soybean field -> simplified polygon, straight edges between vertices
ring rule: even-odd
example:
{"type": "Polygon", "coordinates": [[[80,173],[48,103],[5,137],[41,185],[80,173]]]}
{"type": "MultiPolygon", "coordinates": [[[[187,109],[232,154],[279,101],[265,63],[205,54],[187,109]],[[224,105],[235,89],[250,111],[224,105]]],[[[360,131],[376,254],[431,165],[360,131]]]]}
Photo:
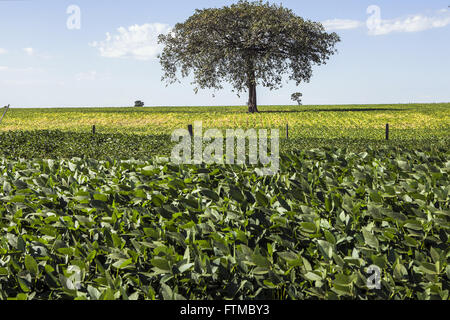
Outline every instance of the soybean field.
{"type": "Polygon", "coordinates": [[[259,114],[247,114],[244,107],[209,107],[10,109],[0,126],[0,299],[57,300],[63,299],[92,300],[189,299],[193,300],[258,299],[282,300],[325,299],[375,300],[380,299],[448,300],[450,287],[450,108],[448,104],[425,104],[346,106],[264,106],[259,114]],[[272,176],[261,176],[252,165],[186,164],[176,165],[161,161],[160,156],[168,156],[173,146],[171,135],[175,129],[183,128],[200,120],[204,128],[280,129],[280,171],[272,176]],[[370,286],[373,267],[381,271],[377,288],[370,286]],[[385,125],[390,124],[389,141],[385,135],[385,125]]]}

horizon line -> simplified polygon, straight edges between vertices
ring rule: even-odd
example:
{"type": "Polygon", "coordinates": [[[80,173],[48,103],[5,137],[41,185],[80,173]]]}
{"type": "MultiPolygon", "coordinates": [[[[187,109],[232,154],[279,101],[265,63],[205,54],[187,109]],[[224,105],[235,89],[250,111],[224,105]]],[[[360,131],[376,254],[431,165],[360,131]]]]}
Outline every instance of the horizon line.
{"type": "MultiPolygon", "coordinates": [[[[218,107],[239,107],[246,108],[248,105],[160,105],[137,107],[128,105],[130,106],[36,106],[32,107],[28,106],[10,106],[11,109],[17,108],[24,109],[71,109],[80,108],[78,109],[89,108],[134,108],[138,109],[147,108],[195,108],[218,107]]],[[[322,106],[353,106],[370,105],[374,106],[377,105],[381,106],[388,105],[403,105],[426,104],[450,104],[450,101],[445,101],[441,102],[406,102],[384,103],[353,103],[331,104],[307,104],[303,105],[291,104],[282,104],[258,105],[258,107],[272,107],[276,106],[285,107],[296,107],[303,108],[301,107],[322,106]]]]}

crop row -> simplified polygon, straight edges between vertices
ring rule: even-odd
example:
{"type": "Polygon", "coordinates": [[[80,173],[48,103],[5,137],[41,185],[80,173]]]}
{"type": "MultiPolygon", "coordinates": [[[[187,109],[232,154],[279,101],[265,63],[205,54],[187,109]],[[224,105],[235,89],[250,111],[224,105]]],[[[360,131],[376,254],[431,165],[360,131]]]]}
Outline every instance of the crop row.
{"type": "MultiPolygon", "coordinates": [[[[69,159],[74,157],[87,158],[92,158],[100,160],[117,159],[133,159],[148,160],[156,156],[163,156],[170,157],[172,150],[176,143],[171,141],[171,135],[146,135],[115,133],[98,133],[68,132],[56,130],[40,130],[38,131],[20,131],[0,132],[0,157],[12,159],[69,159]]],[[[378,138],[370,138],[361,133],[351,137],[339,136],[328,138],[302,137],[291,137],[285,140],[285,133],[280,130],[280,151],[285,152],[318,148],[328,148],[332,146],[336,148],[343,148],[355,152],[362,152],[369,147],[376,149],[385,147],[422,148],[431,146],[435,147],[436,152],[445,152],[450,144],[450,134],[435,137],[421,136],[419,132],[414,131],[402,133],[392,136],[390,141],[385,141],[381,130],[378,138]]]]}

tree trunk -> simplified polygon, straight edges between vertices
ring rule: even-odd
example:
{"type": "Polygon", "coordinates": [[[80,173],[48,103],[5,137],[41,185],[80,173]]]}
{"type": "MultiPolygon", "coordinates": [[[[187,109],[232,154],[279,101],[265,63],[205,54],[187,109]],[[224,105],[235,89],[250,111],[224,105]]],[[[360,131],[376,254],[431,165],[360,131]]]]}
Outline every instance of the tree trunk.
{"type": "Polygon", "coordinates": [[[255,113],[259,112],[257,106],[256,80],[255,67],[251,54],[250,54],[244,59],[246,59],[247,69],[247,82],[249,95],[248,108],[248,113],[255,113]]]}
{"type": "Polygon", "coordinates": [[[249,73],[248,89],[249,93],[248,110],[249,113],[258,113],[257,102],[256,83],[254,72],[254,71],[250,72],[249,73]]]}

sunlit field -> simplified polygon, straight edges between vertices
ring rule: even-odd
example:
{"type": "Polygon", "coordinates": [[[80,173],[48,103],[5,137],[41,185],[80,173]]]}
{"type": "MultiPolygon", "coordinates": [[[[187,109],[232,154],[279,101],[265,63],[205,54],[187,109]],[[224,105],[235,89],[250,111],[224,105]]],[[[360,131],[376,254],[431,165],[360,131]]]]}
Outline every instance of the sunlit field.
{"type": "Polygon", "coordinates": [[[202,121],[204,128],[256,128],[279,129],[284,132],[288,123],[291,137],[324,138],[363,137],[373,139],[383,139],[386,122],[390,124],[392,139],[414,139],[449,135],[450,124],[450,103],[437,104],[362,105],[316,106],[266,106],[260,107],[261,114],[246,114],[246,107],[189,107],[165,108],[161,107],[141,108],[99,108],[11,109],[0,126],[0,131],[35,130],[55,130],[83,132],[90,132],[95,124],[98,133],[117,133],[157,135],[172,133],[174,129],[186,127],[196,121],[202,121]]]}

